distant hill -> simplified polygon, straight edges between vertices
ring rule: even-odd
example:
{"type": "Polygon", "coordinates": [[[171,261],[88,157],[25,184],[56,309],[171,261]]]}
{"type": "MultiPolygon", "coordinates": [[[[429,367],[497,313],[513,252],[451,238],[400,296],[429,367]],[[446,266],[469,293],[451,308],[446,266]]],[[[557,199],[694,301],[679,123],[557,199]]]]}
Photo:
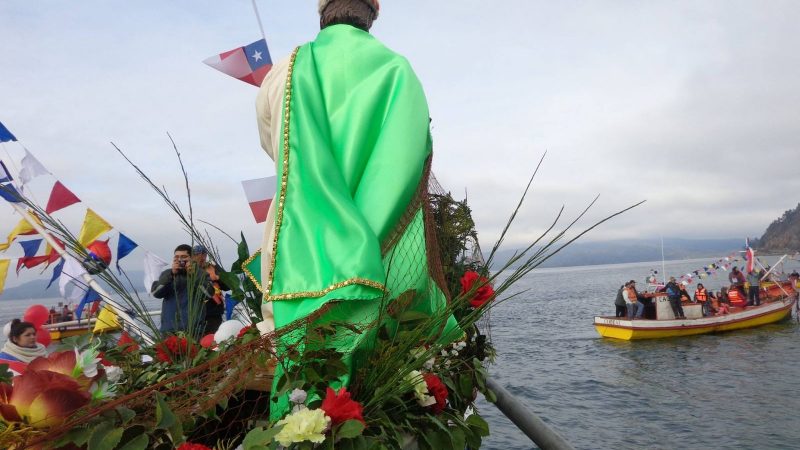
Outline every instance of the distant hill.
{"type": "MultiPolygon", "coordinates": [[[[569,246],[544,263],[541,267],[558,267],[656,261],[661,260],[662,256],[660,240],[637,240],[631,239],[600,242],[574,243],[569,246]]],[[[688,239],[664,238],[664,260],[675,260],[706,257],[723,257],[732,251],[740,250],[743,245],[743,240],[738,238],[720,239],[688,239]]],[[[496,266],[502,264],[512,256],[515,250],[501,250],[496,257],[496,266]]]]}
{"type": "Polygon", "coordinates": [[[800,203],[795,209],[785,211],[783,215],[770,224],[763,235],[758,241],[757,248],[763,252],[776,253],[791,253],[800,250],[800,203]]]}
{"type": "MultiPolygon", "coordinates": [[[[28,299],[38,299],[55,298],[60,297],[58,283],[56,280],[49,289],[46,289],[49,279],[42,278],[24,283],[14,287],[7,287],[0,295],[0,303],[3,300],[28,299]]],[[[143,285],[144,273],[141,271],[132,271],[127,273],[136,290],[142,292],[144,287],[143,285]]],[[[98,278],[96,278],[103,288],[108,287],[98,278]]],[[[127,285],[127,281],[122,276],[121,281],[127,285]]]]}

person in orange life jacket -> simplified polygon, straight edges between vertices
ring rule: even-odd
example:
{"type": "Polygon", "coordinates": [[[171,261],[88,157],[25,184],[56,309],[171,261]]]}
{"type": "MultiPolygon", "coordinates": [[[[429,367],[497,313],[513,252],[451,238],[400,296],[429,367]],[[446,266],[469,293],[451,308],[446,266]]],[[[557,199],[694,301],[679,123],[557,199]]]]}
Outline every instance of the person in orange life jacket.
{"type": "Polygon", "coordinates": [[[624,293],[628,309],[628,319],[640,319],[642,316],[644,308],[643,304],[638,301],[637,294],[634,288],[633,289],[634,282],[632,281],[628,283],[624,293]]]}
{"type": "Polygon", "coordinates": [[[204,270],[208,278],[208,283],[202,283],[208,287],[207,297],[203,304],[203,312],[201,313],[203,330],[202,335],[215,333],[223,321],[222,317],[225,311],[224,297],[223,292],[230,289],[220,279],[218,275],[216,266],[207,260],[207,249],[201,245],[195,245],[192,250],[192,261],[196,264],[199,269],[204,270]]]}
{"type": "Polygon", "coordinates": [[[748,295],[747,306],[760,306],[760,290],[761,276],[757,270],[751,270],[747,277],[747,281],[749,285],[748,290],[748,295]]]}
{"type": "Polygon", "coordinates": [[[702,283],[698,283],[697,288],[694,294],[693,298],[694,302],[702,304],[702,312],[703,316],[709,315],[710,311],[710,299],[708,293],[706,289],[702,283]]]}
{"type": "Polygon", "coordinates": [[[647,294],[643,294],[639,292],[636,288],[636,280],[630,280],[629,283],[630,287],[636,295],[637,301],[641,304],[643,308],[643,312],[642,316],[647,319],[655,320],[656,316],[655,305],[653,304],[651,296],[647,294]]]}
{"type": "Polygon", "coordinates": [[[669,281],[665,287],[669,300],[672,309],[674,314],[675,318],[680,319],[686,318],[681,304],[681,292],[676,281],[674,277],[670,277],[669,281]]]}

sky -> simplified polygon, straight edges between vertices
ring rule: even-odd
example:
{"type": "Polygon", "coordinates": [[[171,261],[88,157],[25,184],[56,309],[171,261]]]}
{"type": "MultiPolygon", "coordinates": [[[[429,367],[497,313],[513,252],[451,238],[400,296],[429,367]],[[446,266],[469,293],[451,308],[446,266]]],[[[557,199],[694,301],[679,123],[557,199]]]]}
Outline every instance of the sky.
{"type": "MultiPolygon", "coordinates": [[[[384,0],[372,34],[410,61],[425,88],[432,117],[435,176],[456,198],[468,197],[484,248],[496,240],[542,154],[547,153],[530,195],[507,236],[508,246],[521,246],[537,237],[564,205],[566,220],[574,217],[598,194],[600,198],[578,228],[640,201],[646,203],[592,231],[585,240],[740,237],[761,235],[770,222],[799,202],[800,112],[800,55],[795,46],[800,40],[800,3],[789,1],[570,1],[384,0]]],[[[274,164],[260,148],[254,106],[257,89],[202,64],[203,59],[261,38],[251,1],[4,0],[0,5],[0,119],[21,142],[1,144],[0,158],[20,161],[23,144],[55,177],[39,177],[31,185],[35,200],[45,204],[50,186],[57,177],[83,201],[55,215],[77,232],[87,205],[148,250],[167,258],[186,237],[174,215],[111,146],[112,141],[185,208],[186,198],[181,172],[167,133],[173,137],[188,171],[195,218],[210,222],[234,236],[243,232],[253,248],[261,242],[261,228],[250,215],[240,181],[274,174],[274,164]]],[[[318,31],[317,1],[257,1],[273,60],[284,58],[295,46],[313,39],[318,31]]],[[[0,205],[0,237],[18,221],[8,206],[0,205]]],[[[234,245],[218,232],[210,230],[225,259],[234,255],[234,245]]]]}

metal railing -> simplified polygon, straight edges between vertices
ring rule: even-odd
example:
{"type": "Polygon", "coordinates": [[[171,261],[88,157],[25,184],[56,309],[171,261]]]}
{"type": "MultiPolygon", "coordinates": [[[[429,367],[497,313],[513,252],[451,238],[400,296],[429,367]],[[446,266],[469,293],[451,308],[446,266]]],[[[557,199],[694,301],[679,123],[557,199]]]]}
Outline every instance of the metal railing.
{"type": "Polygon", "coordinates": [[[560,434],[550,427],[540,418],[532,412],[504,388],[492,379],[487,377],[486,382],[488,388],[496,394],[496,401],[494,404],[501,412],[513,422],[515,426],[536,444],[540,448],[544,450],[575,450],[560,434]]]}

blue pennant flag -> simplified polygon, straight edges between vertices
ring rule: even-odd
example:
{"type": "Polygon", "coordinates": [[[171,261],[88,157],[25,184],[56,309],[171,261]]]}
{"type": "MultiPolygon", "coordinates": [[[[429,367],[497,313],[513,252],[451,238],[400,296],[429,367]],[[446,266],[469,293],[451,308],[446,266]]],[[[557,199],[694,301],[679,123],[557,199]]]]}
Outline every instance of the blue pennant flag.
{"type": "Polygon", "coordinates": [[[78,319],[81,319],[84,307],[88,304],[96,301],[100,301],[101,299],[100,295],[93,289],[89,288],[81,300],[80,303],[75,310],[75,314],[78,319]]]}
{"type": "Polygon", "coordinates": [[[225,320],[231,320],[232,315],[235,307],[238,302],[231,297],[230,293],[225,293],[225,320]]]}
{"type": "Polygon", "coordinates": [[[119,264],[119,260],[131,253],[138,245],[128,237],[121,233],[119,235],[117,250],[117,257],[116,264],[119,274],[121,271],[119,264]]]}
{"type": "Polygon", "coordinates": [[[4,163],[0,160],[0,197],[10,202],[20,202],[21,198],[18,192],[12,184],[13,179],[4,163]]]}
{"type": "Polygon", "coordinates": [[[60,277],[65,262],[64,258],[61,258],[60,260],[54,268],[52,277],[46,288],[47,290],[52,284],[52,283],[60,277]]]}
{"type": "Polygon", "coordinates": [[[16,137],[0,122],[0,142],[2,142],[17,141],[16,137]]]}
{"type": "Polygon", "coordinates": [[[35,239],[37,240],[19,241],[18,242],[23,248],[25,258],[29,258],[35,256],[39,249],[43,240],[41,239],[35,239]]]}

